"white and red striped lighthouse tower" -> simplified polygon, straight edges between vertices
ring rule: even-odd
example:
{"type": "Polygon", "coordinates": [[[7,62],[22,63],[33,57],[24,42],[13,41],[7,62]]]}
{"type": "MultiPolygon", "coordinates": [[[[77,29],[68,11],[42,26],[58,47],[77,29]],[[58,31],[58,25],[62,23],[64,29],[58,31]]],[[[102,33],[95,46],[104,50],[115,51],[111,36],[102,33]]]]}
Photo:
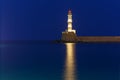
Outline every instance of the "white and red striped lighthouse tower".
{"type": "Polygon", "coordinates": [[[67,30],[68,32],[72,32],[76,33],[76,30],[73,30],[72,27],[72,13],[70,9],[68,12],[68,22],[67,20],[68,24],[68,28],[67,30]]]}

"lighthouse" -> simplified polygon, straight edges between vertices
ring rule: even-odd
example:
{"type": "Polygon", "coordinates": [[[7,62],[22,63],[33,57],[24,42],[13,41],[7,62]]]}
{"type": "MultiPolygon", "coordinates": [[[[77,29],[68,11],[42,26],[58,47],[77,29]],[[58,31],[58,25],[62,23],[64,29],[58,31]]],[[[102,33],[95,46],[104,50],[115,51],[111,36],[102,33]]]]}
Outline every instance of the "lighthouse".
{"type": "Polygon", "coordinates": [[[62,31],[62,36],[61,40],[64,42],[76,42],[77,40],[76,29],[75,31],[72,27],[72,11],[70,9],[68,12],[68,18],[67,22],[68,24],[67,28],[63,33],[62,31]]]}
{"type": "Polygon", "coordinates": [[[72,32],[76,33],[76,30],[73,30],[72,27],[72,13],[70,9],[68,12],[68,22],[67,20],[68,24],[68,28],[67,30],[68,32],[72,32]]]}
{"type": "Polygon", "coordinates": [[[73,29],[72,22],[73,22],[72,19],[72,12],[70,9],[68,12],[68,18],[67,22],[68,24],[67,29],[63,32],[62,33],[61,40],[59,41],[63,42],[67,43],[65,42],[69,43],[74,42],[72,43],[81,42],[120,42],[120,36],[77,36],[76,34],[76,30],[73,29]]]}

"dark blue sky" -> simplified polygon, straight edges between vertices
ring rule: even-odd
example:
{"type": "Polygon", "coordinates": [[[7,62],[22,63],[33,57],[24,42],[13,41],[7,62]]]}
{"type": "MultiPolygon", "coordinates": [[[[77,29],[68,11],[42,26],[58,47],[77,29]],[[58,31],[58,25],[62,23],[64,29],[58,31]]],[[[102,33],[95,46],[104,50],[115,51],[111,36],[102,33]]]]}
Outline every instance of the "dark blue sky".
{"type": "Polygon", "coordinates": [[[67,14],[69,9],[71,9],[73,14],[73,25],[75,30],[76,28],[78,36],[79,35],[120,35],[120,1],[118,0],[0,0],[0,28],[1,40],[50,40],[59,39],[61,36],[61,32],[65,30],[67,26],[67,14]]]}

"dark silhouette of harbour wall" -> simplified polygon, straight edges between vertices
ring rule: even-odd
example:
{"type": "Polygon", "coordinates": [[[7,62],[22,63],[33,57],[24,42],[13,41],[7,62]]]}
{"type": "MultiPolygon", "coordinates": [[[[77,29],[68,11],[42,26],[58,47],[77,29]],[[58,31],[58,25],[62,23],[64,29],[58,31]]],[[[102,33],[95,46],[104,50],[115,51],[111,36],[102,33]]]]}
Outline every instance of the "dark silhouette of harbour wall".
{"type": "Polygon", "coordinates": [[[75,33],[71,32],[62,32],[62,37],[61,41],[64,42],[120,42],[120,36],[77,36],[75,33]]]}

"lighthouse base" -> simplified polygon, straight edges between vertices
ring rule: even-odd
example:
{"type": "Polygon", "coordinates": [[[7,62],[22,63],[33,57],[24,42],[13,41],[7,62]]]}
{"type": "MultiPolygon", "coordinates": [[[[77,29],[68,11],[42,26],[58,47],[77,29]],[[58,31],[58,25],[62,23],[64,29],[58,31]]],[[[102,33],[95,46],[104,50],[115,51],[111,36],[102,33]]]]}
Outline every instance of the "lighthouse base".
{"type": "Polygon", "coordinates": [[[77,42],[77,36],[74,32],[70,32],[67,31],[63,32],[62,33],[62,41],[65,42],[77,42]]]}

